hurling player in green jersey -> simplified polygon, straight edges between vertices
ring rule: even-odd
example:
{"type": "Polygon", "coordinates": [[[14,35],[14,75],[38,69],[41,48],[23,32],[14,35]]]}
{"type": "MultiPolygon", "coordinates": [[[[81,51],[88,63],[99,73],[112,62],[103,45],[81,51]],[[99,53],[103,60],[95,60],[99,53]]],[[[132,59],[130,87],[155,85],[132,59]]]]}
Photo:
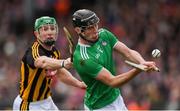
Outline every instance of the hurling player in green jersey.
{"type": "Polygon", "coordinates": [[[157,65],[152,61],[145,61],[139,53],[129,48],[124,44],[117,39],[111,32],[107,30],[102,28],[98,30],[98,25],[99,19],[95,13],[89,10],[85,9],[81,9],[76,11],[73,15],[73,20],[72,20],[74,28],[79,37],[77,46],[74,53],[73,62],[74,68],[76,69],[80,76],[87,86],[86,93],[84,99],[84,106],[86,110],[127,110],[127,109],[120,94],[119,87],[126,83],[132,79],[142,71],[134,68],[133,69],[125,73],[115,75],[112,53],[115,49],[117,52],[128,60],[138,63],[143,64],[147,66],[148,71],[153,71],[157,65]]]}

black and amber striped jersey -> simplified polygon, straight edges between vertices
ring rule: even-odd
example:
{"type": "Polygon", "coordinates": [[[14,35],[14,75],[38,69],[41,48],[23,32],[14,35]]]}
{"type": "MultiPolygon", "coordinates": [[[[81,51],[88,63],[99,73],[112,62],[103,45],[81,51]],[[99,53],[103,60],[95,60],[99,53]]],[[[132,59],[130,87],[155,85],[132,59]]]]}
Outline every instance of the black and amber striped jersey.
{"type": "Polygon", "coordinates": [[[42,100],[47,98],[51,95],[50,86],[51,82],[52,82],[51,78],[47,78],[45,75],[45,69],[40,68],[36,68],[34,65],[34,61],[40,56],[45,56],[54,58],[59,59],[60,59],[60,53],[54,46],[52,50],[53,51],[49,51],[44,48],[43,48],[37,41],[33,43],[31,47],[29,47],[25,53],[25,54],[22,59],[21,64],[21,71],[20,88],[20,97],[24,100],[28,102],[32,102],[42,100]]]}

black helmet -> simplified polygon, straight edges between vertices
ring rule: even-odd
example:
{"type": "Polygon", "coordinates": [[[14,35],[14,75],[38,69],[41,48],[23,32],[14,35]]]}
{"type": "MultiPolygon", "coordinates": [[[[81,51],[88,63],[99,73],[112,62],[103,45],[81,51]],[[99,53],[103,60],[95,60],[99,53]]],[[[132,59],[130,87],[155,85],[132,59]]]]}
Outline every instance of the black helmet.
{"type": "Polygon", "coordinates": [[[79,9],[81,10],[77,10],[73,15],[73,21],[72,19],[73,23],[74,28],[75,27],[79,27],[84,28],[90,25],[93,25],[99,22],[99,19],[95,13],[87,9],[79,9]]]}

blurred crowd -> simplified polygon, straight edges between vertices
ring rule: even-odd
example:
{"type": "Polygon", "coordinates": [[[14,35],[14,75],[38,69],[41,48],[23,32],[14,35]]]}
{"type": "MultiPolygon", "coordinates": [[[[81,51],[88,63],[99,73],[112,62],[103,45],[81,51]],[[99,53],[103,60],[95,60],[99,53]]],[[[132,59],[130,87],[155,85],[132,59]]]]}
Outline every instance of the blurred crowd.
{"type": "MultiPolygon", "coordinates": [[[[118,38],[121,41],[131,48],[138,51],[147,60],[154,60],[161,71],[159,72],[145,73],[143,72],[127,84],[120,88],[128,109],[133,110],[180,110],[180,68],[177,67],[180,66],[180,48],[178,48],[180,43],[180,0],[1,0],[0,7],[0,82],[0,110],[7,109],[12,109],[13,100],[17,96],[19,89],[20,61],[25,51],[35,38],[33,35],[34,22],[37,17],[46,15],[55,17],[57,19],[59,26],[59,34],[57,44],[56,44],[60,50],[62,58],[67,58],[69,55],[67,41],[62,30],[62,26],[66,26],[70,31],[74,37],[74,41],[77,41],[77,36],[73,30],[71,22],[73,12],[78,9],[85,8],[95,11],[100,18],[99,26],[108,29],[114,33],[118,38]],[[151,51],[156,48],[157,48],[161,51],[162,55],[160,58],[154,59],[151,55],[151,51]]],[[[80,89],[68,86],[60,82],[55,77],[52,86],[53,95],[52,96],[57,106],[61,109],[83,109],[83,98],[85,91],[80,89]]],[[[114,59],[116,66],[116,70],[117,74],[128,71],[131,68],[124,63],[122,58],[116,53],[114,53],[114,59]]],[[[75,77],[79,78],[79,77],[75,70],[71,68],[71,71],[75,77]]]]}

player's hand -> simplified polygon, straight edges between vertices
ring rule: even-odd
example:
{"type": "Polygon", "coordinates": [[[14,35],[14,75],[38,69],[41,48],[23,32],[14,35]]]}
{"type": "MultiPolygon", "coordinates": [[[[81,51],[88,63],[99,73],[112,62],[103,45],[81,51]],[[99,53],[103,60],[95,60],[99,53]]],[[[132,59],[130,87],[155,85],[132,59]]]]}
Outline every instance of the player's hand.
{"type": "Polygon", "coordinates": [[[57,70],[53,70],[47,69],[45,71],[45,76],[49,78],[51,78],[55,76],[57,72],[57,70]]]}
{"type": "Polygon", "coordinates": [[[84,82],[80,82],[79,87],[79,88],[84,89],[88,88],[87,87],[87,86],[84,82]]]}
{"type": "Polygon", "coordinates": [[[140,64],[142,64],[146,66],[147,66],[146,69],[147,72],[157,71],[156,70],[157,67],[155,62],[151,61],[146,61],[142,63],[140,64]]]}
{"type": "Polygon", "coordinates": [[[72,67],[73,63],[72,63],[70,58],[66,58],[68,59],[64,60],[64,66],[66,69],[70,69],[72,67]]]}

